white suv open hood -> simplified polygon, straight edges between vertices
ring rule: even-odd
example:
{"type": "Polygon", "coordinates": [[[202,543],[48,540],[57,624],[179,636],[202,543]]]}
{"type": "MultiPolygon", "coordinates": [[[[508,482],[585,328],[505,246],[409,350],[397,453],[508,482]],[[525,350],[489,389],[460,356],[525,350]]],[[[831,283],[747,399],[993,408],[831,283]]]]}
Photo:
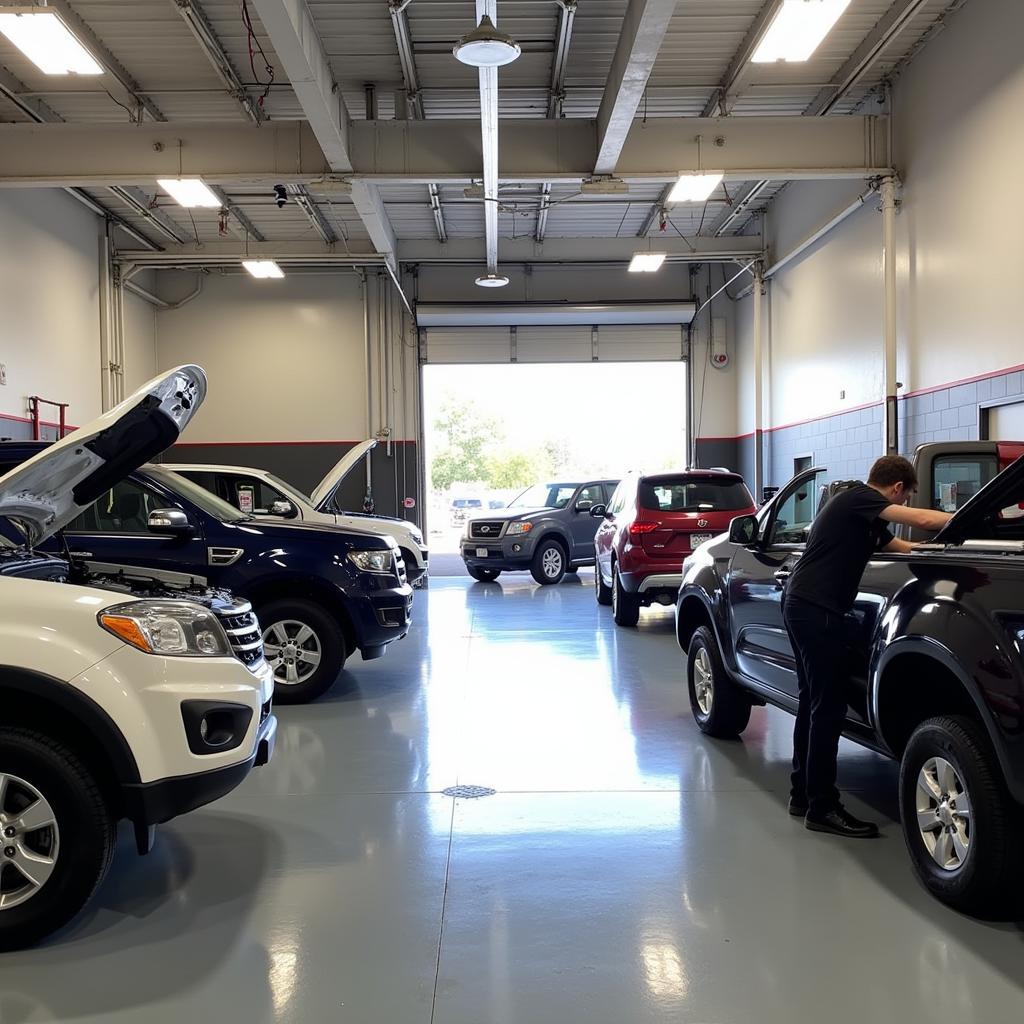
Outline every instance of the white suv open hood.
{"type": "Polygon", "coordinates": [[[207,387],[206,373],[197,365],[183,365],[151,380],[128,398],[87,425],[76,430],[0,478],[0,514],[18,522],[25,531],[30,548],[57,532],[120,480],[173,444],[205,398],[207,387]]]}
{"type": "Polygon", "coordinates": [[[370,439],[354,446],[323,478],[311,495],[311,502],[318,511],[325,511],[343,480],[364,457],[370,451],[377,446],[377,439],[370,439]]]}

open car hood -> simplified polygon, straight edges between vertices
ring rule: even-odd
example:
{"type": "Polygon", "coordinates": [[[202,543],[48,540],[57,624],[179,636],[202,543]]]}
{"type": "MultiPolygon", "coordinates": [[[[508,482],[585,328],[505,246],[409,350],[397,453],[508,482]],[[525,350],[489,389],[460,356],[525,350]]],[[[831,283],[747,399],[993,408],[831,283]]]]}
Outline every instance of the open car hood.
{"type": "Polygon", "coordinates": [[[87,425],[76,430],[0,478],[0,513],[23,527],[30,548],[60,530],[120,480],[173,444],[205,398],[207,387],[206,373],[197,365],[183,365],[154,378],[122,402],[87,425]]]}
{"type": "Polygon", "coordinates": [[[325,511],[333,499],[338,488],[345,478],[352,470],[377,444],[377,439],[369,439],[353,447],[323,478],[311,495],[311,502],[318,511],[325,511]]]}
{"type": "Polygon", "coordinates": [[[934,538],[934,543],[955,544],[968,539],[998,539],[994,530],[999,523],[1019,521],[1024,517],[1024,455],[1000,473],[968,500],[934,538]]]}

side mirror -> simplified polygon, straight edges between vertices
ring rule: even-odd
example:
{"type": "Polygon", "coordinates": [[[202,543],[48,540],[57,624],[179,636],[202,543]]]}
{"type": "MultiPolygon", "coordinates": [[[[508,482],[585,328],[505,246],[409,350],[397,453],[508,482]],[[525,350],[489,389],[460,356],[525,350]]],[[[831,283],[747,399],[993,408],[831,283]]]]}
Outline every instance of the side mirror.
{"type": "Polygon", "coordinates": [[[577,502],[575,506],[575,512],[580,513],[589,512],[594,506],[594,502],[584,499],[577,502]]]}
{"type": "Polygon", "coordinates": [[[178,509],[157,509],[150,512],[147,523],[148,530],[153,533],[170,536],[191,536],[194,532],[193,527],[185,513],[178,509]]]}
{"type": "Polygon", "coordinates": [[[756,542],[758,531],[758,522],[756,517],[751,514],[734,518],[730,523],[729,532],[729,539],[732,543],[744,546],[749,546],[756,542]]]}
{"type": "Polygon", "coordinates": [[[267,512],[268,515],[275,517],[290,519],[296,518],[298,514],[298,510],[294,504],[287,500],[275,500],[270,503],[267,512]]]}
{"type": "Polygon", "coordinates": [[[600,519],[605,517],[607,513],[607,506],[603,504],[592,504],[589,509],[589,513],[591,517],[600,519]]]}

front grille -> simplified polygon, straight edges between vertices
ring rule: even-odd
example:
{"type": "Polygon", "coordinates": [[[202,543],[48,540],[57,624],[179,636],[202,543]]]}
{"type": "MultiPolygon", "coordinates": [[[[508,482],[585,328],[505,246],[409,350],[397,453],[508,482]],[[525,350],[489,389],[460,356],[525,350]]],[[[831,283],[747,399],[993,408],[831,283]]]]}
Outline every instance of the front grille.
{"type": "Polygon", "coordinates": [[[405,585],[407,582],[407,577],[406,564],[400,550],[395,552],[394,556],[395,560],[395,569],[400,585],[405,585]]]}
{"type": "Polygon", "coordinates": [[[235,656],[248,666],[253,666],[262,660],[264,656],[262,636],[257,618],[249,602],[241,602],[225,612],[219,613],[220,622],[224,628],[235,656]]]}
{"type": "Polygon", "coordinates": [[[478,520],[470,522],[470,537],[490,540],[497,539],[501,534],[505,524],[501,521],[478,520]]]}

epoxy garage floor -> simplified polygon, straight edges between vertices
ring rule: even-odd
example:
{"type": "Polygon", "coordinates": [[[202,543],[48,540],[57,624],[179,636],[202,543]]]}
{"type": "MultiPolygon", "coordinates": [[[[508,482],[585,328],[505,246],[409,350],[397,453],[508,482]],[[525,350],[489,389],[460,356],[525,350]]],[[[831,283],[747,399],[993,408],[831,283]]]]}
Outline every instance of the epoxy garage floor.
{"type": "Polygon", "coordinates": [[[855,747],[844,746],[840,774],[854,811],[882,816],[885,836],[877,842],[852,843],[808,833],[784,811],[791,719],[773,710],[757,710],[742,744],[702,738],[691,720],[670,612],[644,612],[639,630],[618,630],[594,601],[591,575],[541,589],[524,576],[486,585],[441,578],[417,596],[415,629],[383,661],[353,665],[326,701],[281,710],[276,759],[227,799],[165,827],[148,863],[135,857],[127,837],[93,911],[43,949],[4,957],[0,969],[0,1020],[81,1022],[282,1021],[315,1024],[532,1024],[672,1021],[756,1024],[873,1021],[1006,1022],[1020,1017],[1024,955],[1020,929],[961,918],[926,896],[913,879],[895,817],[895,766],[855,747]],[[495,795],[455,800],[441,791],[455,785],[489,787],[495,795]]]}

